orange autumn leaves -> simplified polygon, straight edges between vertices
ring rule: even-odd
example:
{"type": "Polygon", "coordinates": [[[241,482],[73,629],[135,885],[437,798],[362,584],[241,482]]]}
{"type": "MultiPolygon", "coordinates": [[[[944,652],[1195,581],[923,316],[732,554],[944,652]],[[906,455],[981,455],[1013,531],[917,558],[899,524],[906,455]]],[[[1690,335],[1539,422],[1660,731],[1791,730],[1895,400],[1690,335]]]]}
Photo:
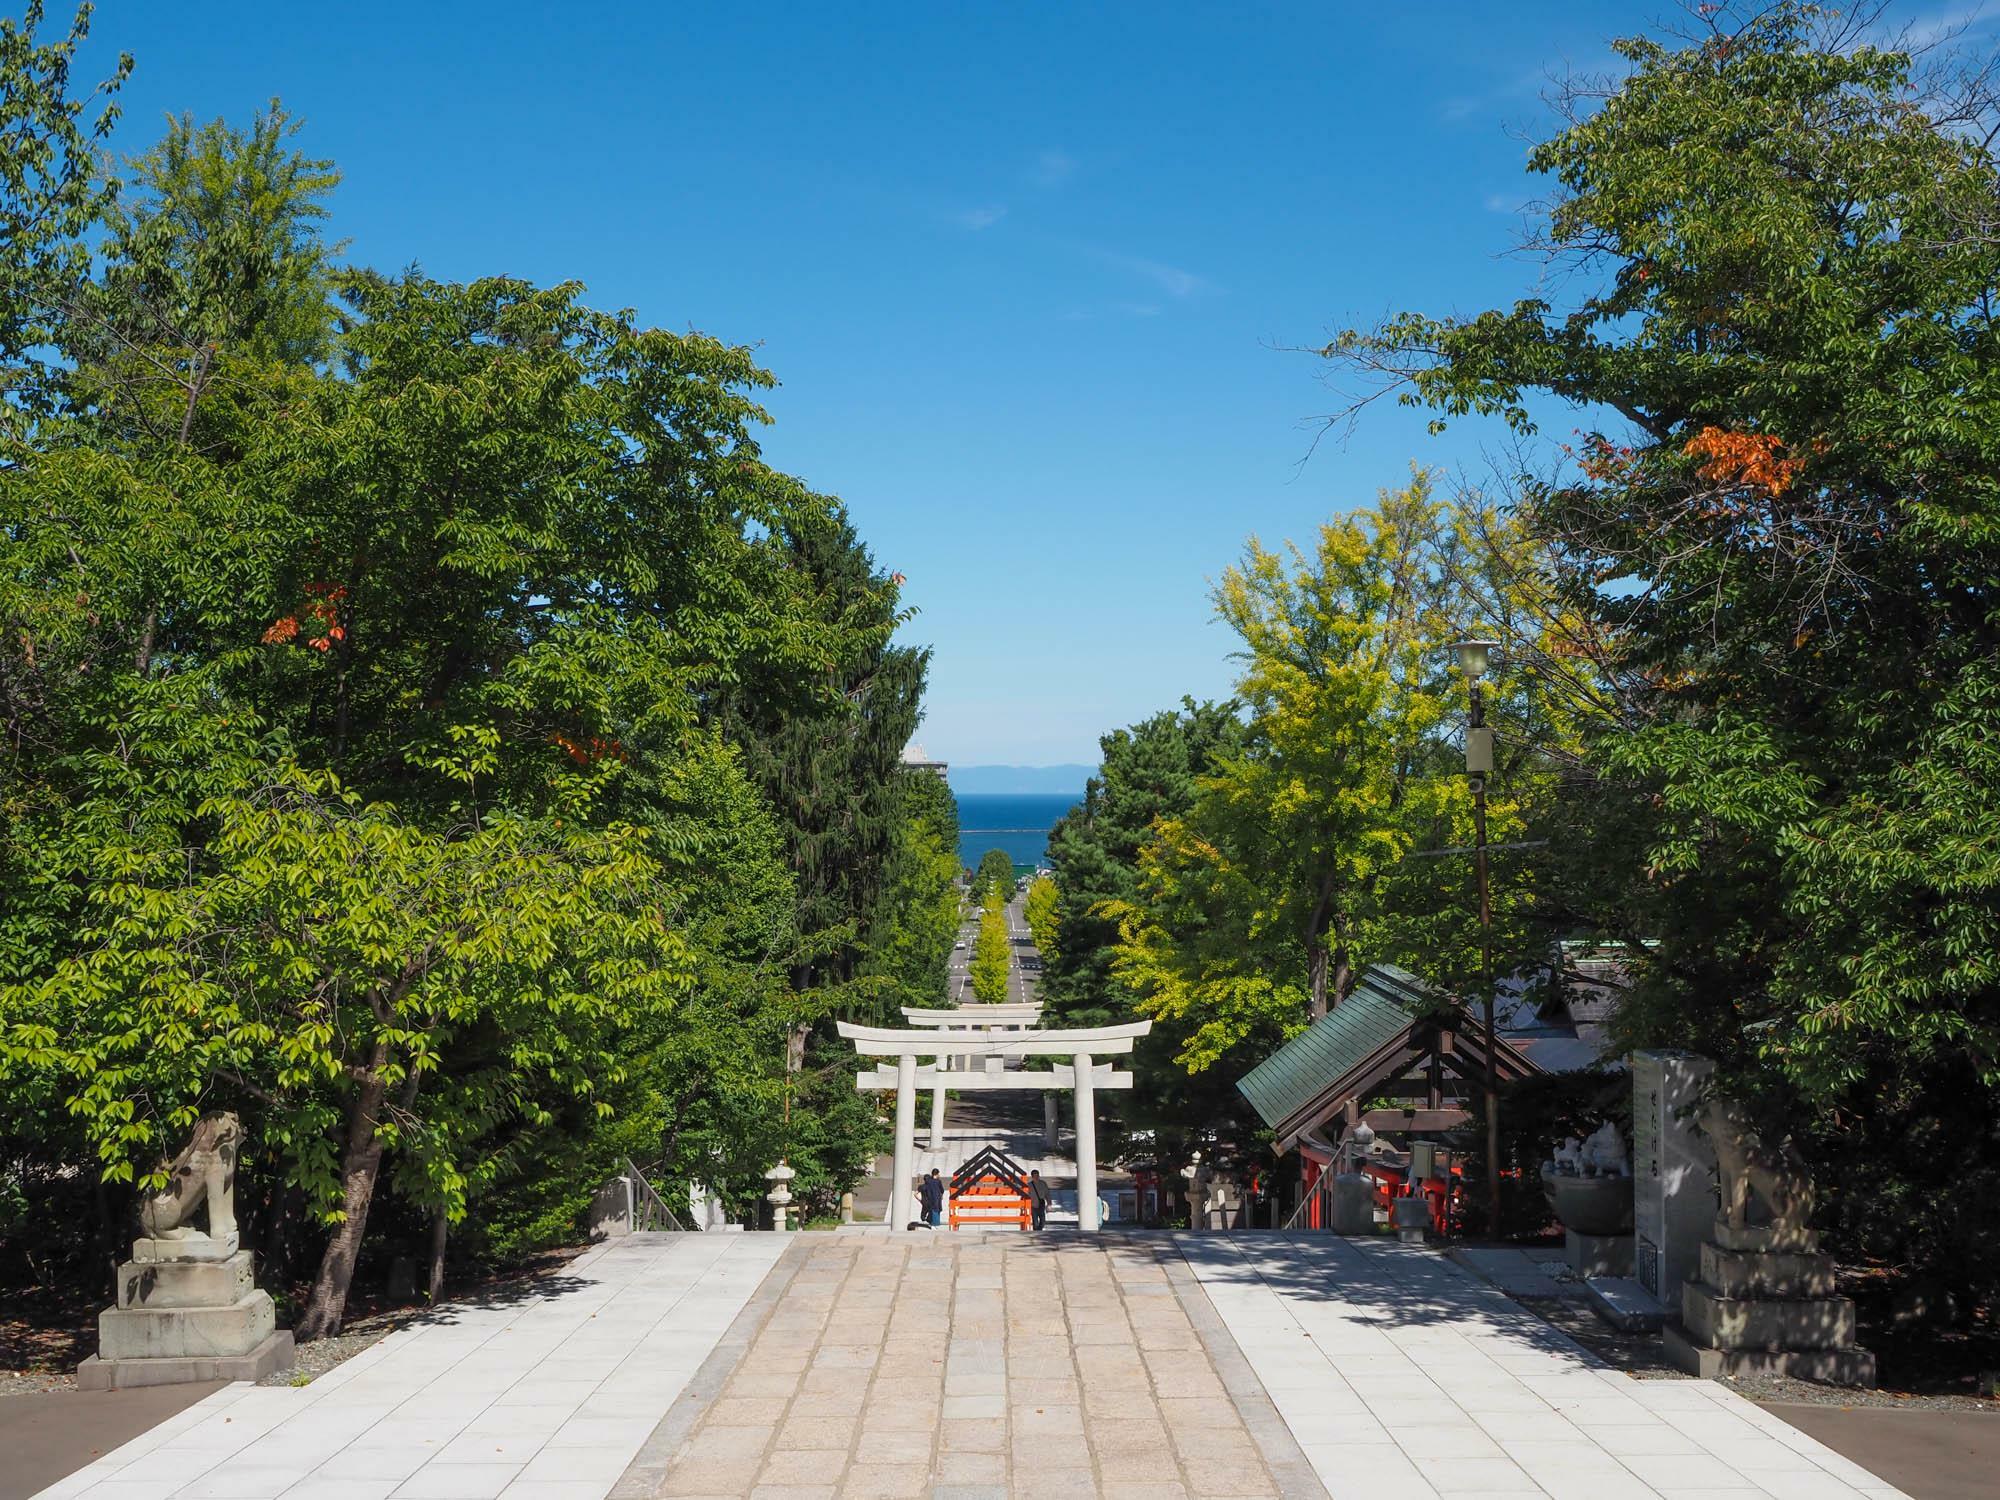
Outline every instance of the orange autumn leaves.
{"type": "Polygon", "coordinates": [[[1758,488],[1775,500],[1790,489],[1805,465],[1803,456],[1780,456],[1785,446],[1779,438],[1768,434],[1734,432],[1708,425],[1685,443],[1683,452],[1702,461],[1698,471],[1703,479],[1717,486],[1758,488]]]}
{"type": "MultiPolygon", "coordinates": [[[[1698,461],[1697,473],[1705,482],[1718,488],[1757,490],[1773,501],[1788,493],[1805,467],[1806,456],[1788,452],[1788,445],[1772,434],[1736,431],[1707,424],[1681,446],[1683,454],[1698,461]]],[[[1615,444],[1600,434],[1590,434],[1574,454],[1585,477],[1602,484],[1631,482],[1647,455],[1633,446],[1615,444]]]]}
{"type": "Polygon", "coordinates": [[[581,766],[588,766],[606,758],[624,761],[627,757],[625,749],[618,740],[594,735],[579,737],[557,731],[550,734],[550,740],[564,752],[572,761],[581,766]]]}
{"type": "Polygon", "coordinates": [[[346,631],[339,621],[340,605],[348,591],[342,586],[316,583],[305,585],[306,602],[299,614],[282,616],[263,633],[261,639],[264,644],[285,644],[303,638],[306,644],[320,652],[329,651],[333,643],[344,639],[346,631]]]}

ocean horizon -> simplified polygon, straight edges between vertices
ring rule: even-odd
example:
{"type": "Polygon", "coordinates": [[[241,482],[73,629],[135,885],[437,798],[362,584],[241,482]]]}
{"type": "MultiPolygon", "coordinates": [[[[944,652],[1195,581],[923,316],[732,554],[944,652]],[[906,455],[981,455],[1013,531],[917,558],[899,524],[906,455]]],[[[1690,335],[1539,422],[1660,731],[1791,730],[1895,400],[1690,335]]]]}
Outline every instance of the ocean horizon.
{"type": "Polygon", "coordinates": [[[1081,799],[1081,795],[1036,793],[955,793],[960,827],[958,850],[962,866],[975,869],[987,850],[998,848],[1007,854],[1018,873],[1033,869],[1045,859],[1049,831],[1081,799]]]}

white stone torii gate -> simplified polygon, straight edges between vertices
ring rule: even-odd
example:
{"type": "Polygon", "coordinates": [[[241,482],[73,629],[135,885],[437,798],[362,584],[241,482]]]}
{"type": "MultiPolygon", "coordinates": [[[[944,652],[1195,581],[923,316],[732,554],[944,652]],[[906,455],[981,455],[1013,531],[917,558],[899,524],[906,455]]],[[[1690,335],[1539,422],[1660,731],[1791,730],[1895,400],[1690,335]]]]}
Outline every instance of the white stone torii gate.
{"type": "MultiPolygon", "coordinates": [[[[1095,1056],[1129,1054],[1136,1039],[1149,1033],[1151,1020],[1108,1027],[1070,1030],[942,1032],[868,1027],[842,1021],[836,1023],[839,1035],[853,1042],[859,1055],[896,1058],[893,1082],[897,1094],[888,1223],[895,1224],[901,1195],[910,1191],[914,1165],[915,1094],[918,1086],[996,1089],[1039,1089],[1070,1086],[1075,1096],[1079,1229],[1098,1230],[1094,1089],[1098,1087],[1130,1087],[1131,1075],[1096,1067],[1095,1056]],[[1005,1057],[1058,1056],[1068,1054],[1071,1067],[1050,1073],[1004,1070],[1005,1057]],[[984,1056],[986,1068],[949,1073],[918,1067],[918,1057],[946,1058],[984,1056]]],[[[858,1090],[889,1088],[891,1075],[885,1066],[856,1076],[858,1090]]]]}
{"type": "MultiPolygon", "coordinates": [[[[1013,1031],[1031,1029],[1039,1023],[1043,1008],[1041,1002],[1002,1002],[949,1008],[901,1007],[903,1016],[913,1026],[951,1031],[982,1029],[1013,1031]]],[[[945,1142],[946,1085],[931,1089],[930,1149],[943,1150],[945,1142]]],[[[1053,1150],[1055,1133],[1053,1093],[1044,1093],[1045,1136],[1053,1150]]],[[[949,1056],[938,1056],[938,1070],[949,1071],[949,1056]]]]}

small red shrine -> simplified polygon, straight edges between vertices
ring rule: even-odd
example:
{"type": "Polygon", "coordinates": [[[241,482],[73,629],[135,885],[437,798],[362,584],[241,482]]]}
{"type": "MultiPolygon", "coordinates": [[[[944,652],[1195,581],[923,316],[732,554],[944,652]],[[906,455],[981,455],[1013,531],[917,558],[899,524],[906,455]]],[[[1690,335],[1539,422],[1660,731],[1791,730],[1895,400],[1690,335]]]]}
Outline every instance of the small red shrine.
{"type": "Polygon", "coordinates": [[[949,1225],[955,1231],[962,1223],[975,1226],[1005,1226],[1011,1224],[1023,1230],[1030,1228],[1032,1199],[1027,1174],[1016,1161],[992,1146],[983,1147],[952,1174],[949,1195],[949,1225]]]}

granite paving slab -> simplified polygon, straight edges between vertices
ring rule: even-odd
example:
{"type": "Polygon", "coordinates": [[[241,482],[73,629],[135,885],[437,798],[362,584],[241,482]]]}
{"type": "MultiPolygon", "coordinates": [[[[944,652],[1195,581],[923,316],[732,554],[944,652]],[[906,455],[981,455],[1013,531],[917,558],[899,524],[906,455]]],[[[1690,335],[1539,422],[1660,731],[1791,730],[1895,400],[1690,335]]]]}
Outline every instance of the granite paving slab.
{"type": "Polygon", "coordinates": [[[1330,1493],[1430,1500],[1438,1496],[1760,1497],[1898,1500],[1901,1490],[1716,1382],[1637,1380],[1607,1365],[1479,1277],[1436,1251],[1390,1240],[1310,1234],[1243,1233],[1175,1236],[1179,1251],[1330,1493]]]}
{"type": "Polygon", "coordinates": [[[943,1500],[1014,1496],[1219,1497],[1318,1500],[1326,1493],[1165,1235],[1016,1233],[833,1236],[808,1244],[731,1375],[693,1421],[681,1412],[674,1455],[639,1488],[629,1473],[619,1496],[920,1497],[943,1500]]]}
{"type": "Polygon", "coordinates": [[[509,1297],[488,1303],[447,1305],[300,1388],[231,1384],[41,1492],[37,1500],[319,1500],[603,1500],[790,1244],[784,1235],[722,1233],[636,1235],[609,1242],[509,1297]]]}

